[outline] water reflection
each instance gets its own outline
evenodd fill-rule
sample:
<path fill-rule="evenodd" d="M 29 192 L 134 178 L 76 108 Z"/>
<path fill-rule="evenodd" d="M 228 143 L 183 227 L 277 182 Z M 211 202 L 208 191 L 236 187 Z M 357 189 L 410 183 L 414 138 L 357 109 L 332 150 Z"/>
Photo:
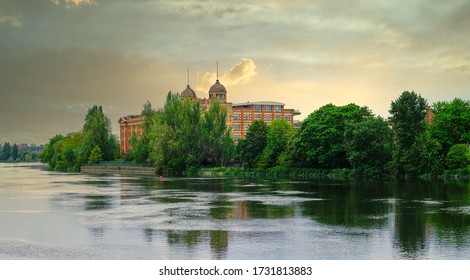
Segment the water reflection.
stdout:
<path fill-rule="evenodd" d="M 102 210 L 107 209 L 111 207 L 111 204 L 112 196 L 102 195 L 86 195 L 84 196 L 85 200 L 85 210 Z"/>
<path fill-rule="evenodd" d="M 0 237 L 16 238 L 54 244 L 60 240 L 68 245 L 97 247 L 112 251 L 117 247 L 121 258 L 210 258 L 217 259 L 272 258 L 307 259 L 320 258 L 345 259 L 368 258 L 391 259 L 461 259 L 470 257 L 470 183 L 466 181 L 373 182 L 369 181 L 271 180 L 263 178 L 166 178 L 162 181 L 154 177 L 122 176 L 118 175 L 100 176 L 50 173 L 36 169 L 28 171 L 27 167 L 19 167 L 25 177 L 5 176 L 0 177 L 0 217 L 4 225 L 0 230 Z M 27 225 L 46 220 L 42 228 Z M 47 228 L 53 229 L 51 236 L 44 232 Z M 2 170 L 7 175 L 13 168 Z M 28 229 L 16 228 L 19 223 Z"/>
<path fill-rule="evenodd" d="M 188 179 L 174 178 L 163 182 L 150 179 L 127 179 L 121 181 L 123 195 L 120 199 L 143 198 L 157 205 L 179 205 L 183 208 L 192 207 L 198 203 L 208 207 L 200 209 L 196 207 L 189 212 L 176 209 L 165 210 L 167 214 L 176 218 L 169 224 L 177 226 L 187 221 L 198 223 L 208 229 L 200 230 L 167 230 L 167 241 L 172 247 L 184 244 L 187 249 L 193 249 L 198 245 L 209 242 L 213 258 L 221 259 L 226 258 L 229 245 L 230 230 L 210 229 L 210 221 L 242 221 L 262 219 L 273 220 L 295 219 L 306 217 L 327 226 L 352 228 L 342 237 L 347 240 L 350 236 L 358 236 L 354 228 L 369 230 L 360 232 L 366 236 L 373 234 L 375 230 L 392 230 L 391 241 L 395 252 L 394 256 L 400 258 L 425 258 L 429 250 L 431 240 L 437 239 L 438 243 L 446 245 L 450 242 L 460 246 L 469 244 L 470 214 L 470 205 L 468 185 L 421 181 L 413 182 L 307 182 L 272 181 L 264 180 L 250 181 L 222 179 Z M 144 230 L 147 242 L 152 242 L 153 230 L 149 228 Z M 106 201 L 101 197 L 95 197 L 96 204 L 106 206 Z"/>
<path fill-rule="evenodd" d="M 210 243 L 213 254 L 215 259 L 225 259 L 228 247 L 229 241 L 229 235 L 228 231 L 218 230 L 212 230 L 214 231 L 210 231 Z"/>

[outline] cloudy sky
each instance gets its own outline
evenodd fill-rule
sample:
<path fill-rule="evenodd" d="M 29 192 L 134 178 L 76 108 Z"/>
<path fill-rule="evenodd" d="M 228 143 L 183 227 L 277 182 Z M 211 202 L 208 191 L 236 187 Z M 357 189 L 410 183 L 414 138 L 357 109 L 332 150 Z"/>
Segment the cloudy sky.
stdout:
<path fill-rule="evenodd" d="M 341 105 L 352 103 L 371 108 L 375 114 L 388 117 L 389 104 L 405 90 L 418 92 L 431 103 L 458 98 L 470 99 L 470 1 L 396 0 L 392 1 L 272 0 L 250 1 L 178 0 L 0 0 L 0 142 L 32 143 L 41 144 L 56 134 L 81 130 L 87 110 L 95 104 L 102 106 L 113 124 L 113 132 L 118 133 L 117 119 L 124 115 L 139 113 L 148 99 L 154 107 L 161 107 L 168 91 L 181 92 L 187 85 L 187 67 L 190 68 L 190 84 L 199 97 L 207 97 L 209 86 L 215 82 L 217 60 L 219 60 L 219 79 L 227 88 L 229 101 L 236 103 L 250 101 L 279 101 L 302 112 L 299 121 L 321 106 L 330 103 Z"/>

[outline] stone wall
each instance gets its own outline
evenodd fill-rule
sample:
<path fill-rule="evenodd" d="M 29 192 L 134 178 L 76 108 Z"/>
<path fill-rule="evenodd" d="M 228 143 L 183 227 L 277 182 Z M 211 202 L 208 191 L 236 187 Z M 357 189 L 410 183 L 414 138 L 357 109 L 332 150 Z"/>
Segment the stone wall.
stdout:
<path fill-rule="evenodd" d="M 81 166 L 81 173 L 104 174 L 122 174 L 143 175 L 155 175 L 155 168 L 151 167 L 146 167 L 124 166 L 99 166 L 95 165 L 97 166 Z"/>

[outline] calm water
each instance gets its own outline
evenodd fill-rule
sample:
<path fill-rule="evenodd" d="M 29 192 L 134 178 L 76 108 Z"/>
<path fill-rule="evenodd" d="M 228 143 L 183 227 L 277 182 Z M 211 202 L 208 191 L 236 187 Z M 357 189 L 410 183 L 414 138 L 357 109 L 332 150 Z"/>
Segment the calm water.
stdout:
<path fill-rule="evenodd" d="M 246 178 L 165 178 L 162 182 L 159 178 L 117 175 L 101 176 L 59 173 L 42 170 L 43 165 L 0 164 L 0 259 L 311 259 L 470 259 L 470 182 L 352 182 L 254 179 Z"/>

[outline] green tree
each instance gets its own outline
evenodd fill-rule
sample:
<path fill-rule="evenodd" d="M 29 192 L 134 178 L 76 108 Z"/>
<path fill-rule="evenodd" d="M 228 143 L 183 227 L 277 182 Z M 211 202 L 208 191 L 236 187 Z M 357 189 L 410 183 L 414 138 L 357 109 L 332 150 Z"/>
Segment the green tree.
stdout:
<path fill-rule="evenodd" d="M 60 135 L 56 135 L 52 138 L 49 141 L 45 146 L 43 152 L 39 155 L 40 161 L 44 163 L 48 163 L 51 170 L 54 170 L 55 168 L 56 163 L 58 155 L 57 154 L 58 152 L 56 146 L 57 143 L 62 141 L 65 137 L 59 134 Z"/>
<path fill-rule="evenodd" d="M 455 169 L 465 168 L 470 165 L 470 150 L 468 145 L 466 144 L 457 144 L 452 146 L 447 154 L 446 160 L 446 164 L 448 168 L 452 170 Z"/>
<path fill-rule="evenodd" d="M 405 91 L 394 101 L 392 101 L 389 112 L 392 116 L 389 119 L 392 124 L 396 144 L 393 151 L 391 171 L 397 175 L 410 175 L 415 176 L 424 171 L 423 166 L 415 160 L 423 160 L 424 156 L 428 154 L 429 151 L 419 150 L 423 148 L 435 148 L 435 143 L 431 143 L 428 138 L 424 136 L 426 125 L 425 121 L 427 104 L 426 100 L 414 92 Z"/>
<path fill-rule="evenodd" d="M 157 173 L 161 174 L 169 171 L 171 164 L 171 168 L 178 168 L 179 164 L 174 162 L 175 160 L 170 164 L 170 158 L 174 158 L 177 148 L 175 143 L 176 141 L 176 137 L 173 130 L 165 123 L 160 113 L 154 116 L 155 121 L 153 123 L 150 131 L 149 132 L 150 143 L 149 158 L 151 162 L 156 168 Z"/>
<path fill-rule="evenodd" d="M 266 145 L 263 151 L 260 161 L 259 166 L 264 168 L 268 167 L 272 167 L 280 164 L 278 160 L 282 153 L 286 150 L 288 142 L 292 135 L 294 130 L 290 123 L 282 119 L 278 119 L 280 120 L 275 120 L 268 126 L 268 130 L 266 140 Z"/>
<path fill-rule="evenodd" d="M 145 164 L 150 164 L 150 159 L 149 155 L 150 151 L 150 140 L 151 140 L 149 136 L 151 131 L 154 120 L 154 116 L 156 113 L 156 111 L 152 109 L 152 104 L 148 100 L 143 106 L 142 115 L 144 120 L 142 125 L 143 131 L 142 135 L 139 136 L 134 133 L 130 137 L 129 141 L 132 145 L 132 149 L 129 153 L 129 157 L 136 163 Z"/>
<path fill-rule="evenodd" d="M 192 102 L 188 99 L 180 99 L 178 94 L 174 94 L 169 91 L 164 107 L 155 114 L 151 123 L 151 128 L 148 136 L 150 140 L 150 146 L 149 157 L 151 161 L 157 168 L 157 172 L 170 173 L 182 173 L 190 169 L 196 168 L 200 166 L 203 159 L 204 153 L 202 114 L 199 101 Z"/>
<path fill-rule="evenodd" d="M 117 140 L 111 133 L 110 122 L 108 118 L 103 114 L 101 106 L 95 106 L 89 110 L 85 120 L 85 123 L 82 131 L 71 133 L 66 136 L 58 135 L 54 136 L 45 147 L 43 151 L 40 155 L 41 162 L 48 163 L 50 169 L 59 171 L 76 172 L 80 170 L 80 166 L 89 162 L 92 151 L 95 147 L 99 147 L 103 159 L 107 160 L 111 160 L 116 156 L 118 151 Z M 91 159 L 97 160 L 97 150 Z"/>
<path fill-rule="evenodd" d="M 433 105 L 433 110 L 435 117 L 433 122 L 429 129 L 431 137 L 439 141 L 442 146 L 441 154 L 444 156 L 448 153 L 451 147 L 457 144 L 470 144 L 470 101 L 466 101 L 457 98 L 450 102 L 438 102 Z"/>
<path fill-rule="evenodd" d="M 3 146 L 2 151 L 2 156 L 1 160 L 5 160 L 5 161 L 9 159 L 11 155 L 11 147 L 10 143 L 6 142 Z"/>
<path fill-rule="evenodd" d="M 427 133 L 422 133 L 407 151 L 402 151 L 402 155 L 399 159 L 399 166 L 402 166 L 403 170 L 403 174 L 413 177 L 425 174 L 440 174 L 443 170 L 443 161 L 439 153 L 442 146 L 434 139 L 430 138 Z"/>
<path fill-rule="evenodd" d="M 99 146 L 95 146 L 92 150 L 88 159 L 88 164 L 92 164 L 99 163 L 101 160 L 102 162 L 102 154 L 101 150 Z"/>
<path fill-rule="evenodd" d="M 344 133 L 348 123 L 362 121 L 363 119 L 372 115 L 371 111 L 366 107 L 360 107 L 355 104 L 351 104 L 343 106 L 336 106 L 332 104 L 327 104 L 310 114 L 302 123 L 299 136 L 295 141 L 297 153 L 304 166 L 309 167 L 329 169 L 336 168 L 347 168 L 351 166 L 347 158 L 346 154 Z"/>
<path fill-rule="evenodd" d="M 225 107 L 221 106 L 220 102 L 214 100 L 204 114 L 203 128 L 204 150 L 204 160 L 211 165 L 222 166 L 224 165 L 234 156 L 235 146 L 231 136 L 231 131 L 227 124 L 227 111 Z"/>
<path fill-rule="evenodd" d="M 385 173 L 385 167 L 391 159 L 392 153 L 392 130 L 388 127 L 388 123 L 381 117 L 368 117 L 360 122 L 351 122 L 346 126 L 345 135 L 345 147 L 348 161 L 355 170 L 358 176 L 365 177 L 376 177 Z"/>
<path fill-rule="evenodd" d="M 398 144 L 402 149 L 406 149 L 412 146 L 425 130 L 426 126 L 425 120 L 427 104 L 426 100 L 414 92 L 405 91 L 394 101 L 392 101 L 389 113 L 391 114 L 390 121 L 393 126 Z"/>
<path fill-rule="evenodd" d="M 266 145 L 267 141 L 267 136 L 268 128 L 266 124 L 263 120 L 255 120 L 249 127 L 247 132 L 245 138 L 240 139 L 237 146 L 237 152 L 240 159 L 245 167 L 250 168 L 256 166 L 259 162 L 263 151 Z"/>
<path fill-rule="evenodd" d="M 95 146 L 99 146 L 102 152 L 103 156 L 103 160 L 112 160 L 116 156 L 118 149 L 118 143 L 116 137 L 112 135 L 111 128 L 111 124 L 109 118 L 104 115 L 103 111 L 102 106 L 95 105 L 90 109 L 88 111 L 83 128 L 83 132 L 85 137 L 84 144 L 82 148 L 80 160 L 85 163 L 88 158 L 91 151 Z"/>
<path fill-rule="evenodd" d="M 18 147 L 16 143 L 15 142 L 11 150 L 11 156 L 14 161 L 16 161 L 18 158 L 19 154 Z"/>

